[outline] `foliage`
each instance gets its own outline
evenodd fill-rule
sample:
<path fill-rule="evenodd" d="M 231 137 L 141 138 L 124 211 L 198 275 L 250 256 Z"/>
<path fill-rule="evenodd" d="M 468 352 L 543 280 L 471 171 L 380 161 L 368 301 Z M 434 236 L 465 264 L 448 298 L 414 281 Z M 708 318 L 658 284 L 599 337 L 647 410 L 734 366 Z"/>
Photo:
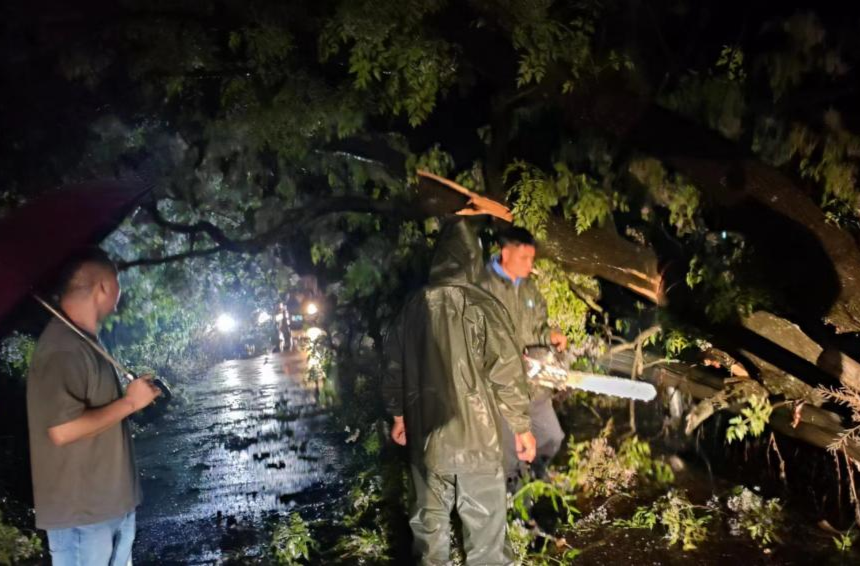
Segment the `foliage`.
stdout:
<path fill-rule="evenodd" d="M 519 561 L 524 561 L 534 540 L 531 532 L 527 527 L 524 520 L 518 518 L 514 518 L 508 521 L 508 530 L 507 528 L 508 539 L 511 545 L 514 555 Z"/>
<path fill-rule="evenodd" d="M 0 341 L 0 369 L 6 374 L 22 378 L 25 376 L 33 353 L 35 349 L 36 342 L 32 336 L 15 331 Z"/>
<path fill-rule="evenodd" d="M 857 537 L 858 536 L 850 531 L 842 533 L 837 537 L 833 537 L 833 541 L 835 546 L 839 552 L 844 553 L 850 552 Z"/>
<path fill-rule="evenodd" d="M 600 435 L 589 441 L 576 442 L 572 436 L 568 443 L 569 458 L 567 472 L 560 477 L 585 493 L 600 496 L 608 496 L 625 490 L 633 485 L 637 479 L 653 481 L 659 484 L 668 484 L 674 482 L 674 475 L 668 465 L 653 458 L 648 443 L 640 440 L 634 436 L 624 440 L 616 450 L 610 443 L 610 433 L 612 425 L 611 419 Z"/>
<path fill-rule="evenodd" d="M 289 566 L 301 564 L 309 560 L 311 552 L 317 550 L 317 544 L 312 536 L 308 525 L 298 513 L 292 513 L 288 523 L 279 524 L 272 535 L 271 550 L 277 564 Z"/>
<path fill-rule="evenodd" d="M 635 435 L 625 439 L 621 444 L 618 450 L 618 459 L 626 466 L 636 470 L 638 477 L 650 480 L 660 485 L 672 484 L 675 480 L 674 474 L 670 466 L 666 463 L 653 457 L 649 443 L 640 439 Z"/>
<path fill-rule="evenodd" d="M 731 321 L 748 316 L 758 309 L 766 308 L 771 302 L 771 297 L 752 281 L 743 276 L 752 262 L 751 255 L 742 237 L 736 234 L 723 232 L 706 234 L 703 252 L 691 258 L 686 279 L 688 287 L 698 289 L 705 303 L 703 310 L 710 320 L 717 323 Z"/>
<path fill-rule="evenodd" d="M 573 526 L 576 516 L 579 512 L 574 505 L 575 497 L 572 493 L 566 490 L 556 482 L 548 482 L 540 480 L 535 480 L 527 483 L 514 494 L 512 503 L 515 514 L 523 520 L 529 519 L 530 506 L 539 500 L 545 498 L 550 500 L 554 510 L 558 513 L 563 513 L 564 521 L 568 526 Z"/>
<path fill-rule="evenodd" d="M 321 60 L 327 61 L 346 47 L 349 53 L 349 72 L 354 78 L 354 86 L 361 91 L 375 86 L 385 109 L 395 114 L 405 113 L 411 125 L 416 126 L 424 122 L 434 109 L 437 97 L 449 87 L 454 79 L 457 63 L 453 47 L 443 40 L 429 38 L 425 32 L 424 20 L 440 10 L 445 1 L 409 2 L 368 0 L 361 2 L 346 2 L 341 4 L 337 14 L 324 28 L 319 40 Z"/>
<path fill-rule="evenodd" d="M 103 337 L 117 357 L 134 366 L 149 366 L 161 373 L 181 374 L 198 371 L 200 365 L 226 357 L 245 355 L 244 344 L 255 344 L 262 351 L 272 347 L 274 324 L 260 325 L 257 320 L 259 312 L 274 313 L 279 287 L 284 291 L 293 288 L 290 280 L 277 281 L 277 271 L 271 270 L 271 257 L 266 255 L 246 257 L 231 255 L 218 258 L 200 258 L 183 265 L 167 265 L 154 267 L 144 272 L 138 269 L 125 271 L 119 277 L 124 290 L 118 312 L 104 324 Z M 229 313 L 239 322 L 236 330 L 227 337 L 214 333 L 213 322 L 223 312 Z M 130 247 L 121 240 L 126 234 L 124 227 L 106 242 L 106 247 L 118 255 Z"/>
<path fill-rule="evenodd" d="M 734 417 L 729 421 L 729 426 L 726 431 L 726 439 L 729 444 L 736 440 L 740 441 L 747 437 L 757 438 L 763 433 L 769 421 L 773 408 L 766 397 L 752 396 L 747 400 L 747 406 L 741 409 L 741 414 Z"/>
<path fill-rule="evenodd" d="M 36 534 L 28 535 L 24 534 L 17 528 L 3 522 L 2 512 L 0 513 L 0 565 L 13 565 L 25 560 L 39 556 L 42 551 L 42 545 L 41 540 Z"/>
<path fill-rule="evenodd" d="M 860 436 L 860 392 L 850 387 L 844 386 L 837 388 L 832 388 L 820 386 L 816 389 L 825 396 L 828 400 L 841 405 L 847 408 L 851 411 L 851 417 L 852 425 L 835 439 L 827 448 L 832 452 L 842 450 L 851 442 L 856 442 Z"/>
<path fill-rule="evenodd" d="M 673 491 L 666 495 L 660 506 L 660 522 L 667 530 L 667 536 L 670 547 L 679 543 L 684 551 L 694 549 L 707 538 L 707 526 L 712 517 L 709 513 L 696 513 L 697 507 L 690 502 L 683 493 Z"/>
<path fill-rule="evenodd" d="M 723 48 L 715 68 L 703 72 L 691 72 L 682 76 L 678 82 L 678 88 L 664 94 L 662 101 L 666 106 L 684 115 L 703 121 L 706 125 L 732 140 L 738 140 L 744 132 L 744 119 L 748 108 L 745 93 L 745 72 L 742 66 L 742 51 Z"/>
<path fill-rule="evenodd" d="M 565 218 L 573 219 L 577 233 L 581 233 L 596 225 L 601 225 L 610 218 L 614 210 L 626 210 L 627 205 L 619 193 L 605 190 L 599 186 L 594 179 L 583 173 L 576 174 L 565 164 L 560 162 L 555 164 L 555 178 L 550 177 L 538 168 L 523 161 L 517 160 L 507 167 L 504 173 L 505 184 L 510 184 L 509 197 L 513 202 L 512 212 L 516 223 L 523 226 L 535 234 L 538 239 L 545 237 L 547 220 L 552 209 L 559 205 Z"/>
<path fill-rule="evenodd" d="M 368 560 L 374 564 L 380 564 L 390 562 L 389 549 L 389 544 L 385 532 L 381 529 L 372 529 L 362 528 L 357 531 L 339 540 L 336 549 L 343 558 L 352 558 L 362 560 Z"/>
<path fill-rule="evenodd" d="M 350 513 L 346 515 L 345 522 L 347 526 L 356 527 L 366 514 L 373 512 L 382 501 L 381 484 L 381 479 L 377 476 L 371 475 L 365 472 L 359 475 L 350 492 L 350 498 L 352 506 Z"/>
<path fill-rule="evenodd" d="M 328 333 L 344 353 L 378 349 L 383 329 L 409 290 L 420 284 L 437 225 L 413 220 L 409 181 L 418 165 L 501 196 L 507 187 L 517 222 L 544 236 L 550 214 L 560 215 L 579 233 L 600 225 L 645 244 L 662 233 L 694 255 L 687 278 L 697 308 L 716 322 L 732 321 L 759 308 L 779 305 L 779 288 L 756 285 L 757 258 L 743 237 L 714 226 L 728 208 L 718 199 L 704 199 L 696 186 L 660 159 L 629 154 L 632 135 L 620 141 L 569 123 L 576 96 L 628 89 L 650 100 L 723 136 L 729 155 L 755 155 L 806 181 L 804 188 L 838 226 L 847 227 L 858 219 L 856 110 L 852 107 L 851 26 L 811 11 L 753 11 L 740 30 L 715 16 L 726 11 L 681 7 L 678 3 L 526 2 L 515 0 L 430 1 L 224 2 L 219 4 L 122 2 L 107 14 L 91 2 L 71 5 L 58 18 L 74 20 L 59 43 L 40 32 L 57 24 L 58 12 L 28 5 L 2 12 L 8 45 L 4 76 L 40 76 L 40 80 L 11 81 L 0 93 L 0 111 L 13 134 L 2 139 L 0 210 L 35 197 L 40 189 L 79 179 L 114 175 L 128 166 L 155 180 L 154 209 L 136 213 L 106 244 L 119 258 L 166 263 L 125 270 L 123 306 L 103 337 L 111 349 L 130 362 L 167 370 L 188 359 L 216 354 L 208 324 L 219 309 L 232 306 L 245 317 L 236 342 L 264 341 L 263 329 L 248 321 L 298 286 L 298 275 L 314 274 L 335 306 Z M 669 477 L 663 470 L 644 471 L 606 440 L 580 445 L 577 462 L 561 476 L 560 490 L 618 491 L 635 477 Z M 588 324 L 580 283 L 549 267 L 543 284 L 552 317 L 576 342 Z M 375 390 L 374 376 L 360 377 L 338 376 L 365 395 L 344 398 L 349 425 L 363 431 L 361 455 L 377 454 L 379 406 L 365 392 Z M 663 344 L 675 356 L 686 341 L 670 333 Z M 714 180 L 732 189 L 734 169 Z M 60 128 L 54 111 L 56 99 L 65 100 Z M 645 156 L 662 155 L 658 147 L 642 147 Z M 736 424 L 752 429 L 752 412 Z M 196 256 L 179 264 L 168 260 L 187 254 Z"/>
<path fill-rule="evenodd" d="M 716 63 L 716 68 L 724 68 L 729 79 L 733 81 L 742 81 L 746 78 L 746 74 L 743 69 L 744 57 L 742 49 L 736 45 L 725 45 L 722 49 L 719 57 Z"/>
<path fill-rule="evenodd" d="M 426 151 L 419 155 L 411 154 L 407 157 L 406 162 L 407 178 L 410 183 L 417 182 L 418 177 L 415 171 L 422 169 L 443 177 L 449 176 L 454 167 L 454 162 L 451 154 L 442 150 L 439 144 L 435 144 Z"/>
<path fill-rule="evenodd" d="M 579 277 L 574 281 L 573 277 L 564 271 L 549 259 L 539 259 L 535 264 L 535 283 L 546 301 L 549 323 L 559 328 L 568 338 L 572 345 L 579 345 L 583 343 L 588 335 L 586 327 L 590 310 L 588 305 L 573 289 L 574 285 L 581 288 L 586 285 L 590 285 L 592 290 L 599 287 L 597 281 L 591 278 Z"/>
<path fill-rule="evenodd" d="M 860 138 L 846 129 L 842 122 L 842 115 L 834 109 L 829 109 L 822 115 L 820 131 L 799 123 L 793 124 L 788 136 L 788 149 L 789 157 L 799 159 L 799 168 L 801 176 L 822 185 L 822 207 L 844 215 L 856 214 L 855 208 L 858 195 L 856 184 L 858 173 L 857 157 L 860 153 Z"/>
<path fill-rule="evenodd" d="M 568 443 L 569 455 L 569 474 L 576 485 L 586 493 L 602 496 L 607 496 L 630 487 L 634 482 L 637 470 L 617 457 L 615 449 L 610 445 L 608 435 L 602 435 L 590 441 L 576 442 L 572 436 Z"/>
<path fill-rule="evenodd" d="M 744 532 L 754 541 L 766 547 L 774 541 L 779 542 L 777 532 L 781 526 L 782 518 L 782 506 L 779 499 L 775 498 L 767 500 L 744 487 L 738 487 L 727 501 L 727 508 L 736 515 L 729 519 L 729 526 L 733 534 Z"/>
<path fill-rule="evenodd" d="M 698 217 L 700 210 L 700 194 L 698 189 L 679 175 L 669 175 L 661 162 L 655 159 L 642 157 L 634 159 L 630 162 L 628 169 L 632 176 L 646 187 L 650 196 L 656 204 L 669 210 L 669 224 L 675 228 L 677 234 L 681 236 L 692 234 L 701 229 L 701 221 Z"/>
<path fill-rule="evenodd" d="M 652 530 L 657 524 L 659 520 L 659 516 L 657 512 L 653 507 L 643 506 L 638 506 L 631 519 L 617 519 L 613 521 L 613 525 L 618 527 L 636 529 L 645 529 Z"/>
<path fill-rule="evenodd" d="M 551 566 L 571 563 L 581 551 L 577 549 L 569 547 L 564 539 L 557 539 L 542 532 L 536 527 L 529 528 L 521 518 L 514 518 L 508 521 L 508 538 L 518 564 L 525 566 Z M 561 554 L 557 551 L 562 548 Z M 542 543 L 537 542 L 542 539 Z"/>
<path fill-rule="evenodd" d="M 666 333 L 664 339 L 664 349 L 667 356 L 671 358 L 676 358 L 681 352 L 694 345 L 688 336 L 679 330 L 674 329 Z"/>
<path fill-rule="evenodd" d="M 311 247 L 311 260 L 316 265 L 322 265 L 330 268 L 334 266 L 335 260 L 335 250 L 333 247 L 320 243 L 314 243 Z"/>
<path fill-rule="evenodd" d="M 693 505 L 682 491 L 671 491 L 653 503 L 650 507 L 639 506 L 631 519 L 615 520 L 614 525 L 624 528 L 632 528 L 653 530 L 658 523 L 666 530 L 666 537 L 670 547 L 680 544 L 683 551 L 695 550 L 708 536 L 707 526 L 712 521 L 712 514 L 702 511 L 710 508 Z"/>
<path fill-rule="evenodd" d="M 551 16 L 551 9 L 559 5 L 551 0 L 540 0 L 535 2 L 520 2 L 512 1 L 499 3 L 506 11 L 506 20 L 511 29 L 511 40 L 519 58 L 518 62 L 517 85 L 521 87 L 544 81 L 549 71 L 554 68 L 563 70 L 562 92 L 568 93 L 575 89 L 584 74 L 598 75 L 604 69 L 620 70 L 633 68 L 632 59 L 611 49 L 603 59 L 598 59 L 592 49 L 592 40 L 595 33 L 596 23 L 603 10 L 603 2 L 593 0 L 568 4 L 563 16 L 557 19 Z"/>

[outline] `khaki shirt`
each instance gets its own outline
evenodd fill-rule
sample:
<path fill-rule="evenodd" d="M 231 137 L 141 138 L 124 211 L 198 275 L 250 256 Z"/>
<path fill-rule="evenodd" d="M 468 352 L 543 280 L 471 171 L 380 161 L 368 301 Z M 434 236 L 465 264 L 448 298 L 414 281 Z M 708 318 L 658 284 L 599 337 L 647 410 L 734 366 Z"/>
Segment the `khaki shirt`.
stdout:
<path fill-rule="evenodd" d="M 96 523 L 122 516 L 133 510 L 142 500 L 128 420 L 124 420 L 94 437 L 81 439 L 61 447 L 55 446 L 48 436 L 48 429 L 75 419 L 86 410 L 104 406 L 122 397 L 121 387 L 114 368 L 71 330 L 58 320 L 52 319 L 39 339 L 30 366 L 27 381 L 27 402 L 36 526 L 42 529 L 59 529 Z"/>

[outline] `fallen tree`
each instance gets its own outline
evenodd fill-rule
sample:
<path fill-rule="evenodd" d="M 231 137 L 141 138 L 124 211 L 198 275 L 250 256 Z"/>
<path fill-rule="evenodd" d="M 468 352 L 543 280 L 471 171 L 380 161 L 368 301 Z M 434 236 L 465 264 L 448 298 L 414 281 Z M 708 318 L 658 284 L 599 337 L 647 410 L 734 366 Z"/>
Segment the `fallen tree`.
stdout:
<path fill-rule="evenodd" d="M 804 405 L 799 411 L 795 405 L 785 404 L 774 407 L 769 423 L 775 431 L 823 449 L 827 449 L 836 443 L 847 431 L 841 416 L 833 412 L 817 407 Z M 721 378 L 706 370 L 692 365 L 680 363 L 659 363 L 646 368 L 639 378 L 663 388 L 673 387 L 689 395 L 694 399 L 700 401 L 712 399 L 739 381 L 731 378 Z M 611 374 L 632 375 L 635 355 L 628 350 L 599 360 L 598 364 Z M 860 461 L 860 444 L 851 441 L 845 448 L 846 454 L 856 461 Z M 734 413 L 739 413 L 744 403 L 736 400 L 719 407 Z M 660 358 L 646 353 L 646 362 L 656 361 Z"/>
<path fill-rule="evenodd" d="M 720 348 L 743 360 L 769 393 L 819 406 L 825 401 L 815 386 L 832 384 L 837 379 L 860 381 L 860 364 L 849 365 L 847 356 L 837 351 L 827 350 L 807 336 L 797 324 L 768 312 L 758 311 L 742 320 L 740 325 L 709 326 L 705 318 L 695 313 L 682 313 Z M 569 271 L 598 277 L 637 293 L 657 304 L 665 304 L 664 283 L 658 269 L 658 257 L 652 248 L 633 243 L 621 237 L 610 222 L 578 234 L 571 224 L 562 218 L 551 216 L 547 223 L 546 235 L 541 244 L 542 251 Z M 438 191 L 438 182 L 459 193 L 461 198 L 445 202 L 449 212 L 459 209 L 468 214 L 489 214 L 507 222 L 513 219 L 504 203 L 474 193 L 452 181 L 419 170 L 422 196 L 431 195 L 437 212 L 446 194 Z M 856 371 L 840 371 L 843 364 Z"/>

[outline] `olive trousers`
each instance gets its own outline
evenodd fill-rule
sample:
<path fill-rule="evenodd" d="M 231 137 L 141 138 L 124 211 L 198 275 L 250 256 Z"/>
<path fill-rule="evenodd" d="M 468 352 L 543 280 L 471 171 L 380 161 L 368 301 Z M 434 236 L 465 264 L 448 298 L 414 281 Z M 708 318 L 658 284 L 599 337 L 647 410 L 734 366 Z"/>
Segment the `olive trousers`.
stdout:
<path fill-rule="evenodd" d="M 413 465 L 411 471 L 414 488 L 410 512 L 410 526 L 414 535 L 413 550 L 423 566 L 451 564 L 451 512 L 456 511 L 462 525 L 462 537 L 468 566 L 515 565 L 513 553 L 506 540 L 507 524 L 505 479 L 501 466 L 494 472 L 480 472 L 449 474 L 441 474 Z"/>

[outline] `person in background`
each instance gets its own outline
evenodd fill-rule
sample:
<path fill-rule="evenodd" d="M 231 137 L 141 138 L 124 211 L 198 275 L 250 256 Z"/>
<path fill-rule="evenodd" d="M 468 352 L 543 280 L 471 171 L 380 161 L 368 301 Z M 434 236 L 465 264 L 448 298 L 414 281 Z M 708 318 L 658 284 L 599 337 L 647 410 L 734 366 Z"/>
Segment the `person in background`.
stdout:
<path fill-rule="evenodd" d="M 152 403 L 160 392 L 146 376 L 133 380 L 123 394 L 115 369 L 78 335 L 55 317 L 40 336 L 30 364 L 27 381 L 27 402 L 36 526 L 47 531 L 50 553 L 54 566 L 125 566 L 130 563 L 135 530 L 135 510 L 142 500 L 128 417 Z M 62 279 L 59 306 L 68 319 L 96 341 L 99 324 L 116 309 L 120 293 L 116 267 L 102 250 L 87 249 L 71 261 Z"/>
<path fill-rule="evenodd" d="M 546 302 L 531 277 L 536 251 L 536 239 L 526 230 L 519 227 L 509 227 L 500 232 L 498 239 L 500 253 L 490 259 L 478 280 L 478 285 L 491 294 L 505 306 L 515 327 L 515 333 L 521 354 L 529 346 L 551 346 L 562 352 L 568 347 L 566 335 L 548 325 Z M 539 478 L 545 476 L 548 464 L 560 449 L 564 441 L 564 434 L 552 404 L 552 390 L 534 384 L 531 388 L 531 405 L 529 411 L 531 419 L 531 429 L 537 441 L 537 454 L 531 470 Z M 516 440 L 510 429 L 504 429 L 504 448 L 506 452 L 505 465 L 509 491 L 516 491 L 521 479 L 520 463 L 516 457 Z"/>
<path fill-rule="evenodd" d="M 278 328 L 279 342 L 279 350 L 282 352 L 292 351 L 293 347 L 292 333 L 290 325 L 290 312 L 285 303 L 279 303 L 277 315 L 275 319 Z"/>
<path fill-rule="evenodd" d="M 440 236 L 431 267 L 429 283 L 407 302 L 387 336 L 384 348 L 388 365 L 383 382 L 383 394 L 388 412 L 393 416 L 392 440 L 408 448 L 414 495 L 410 507 L 410 524 L 414 537 L 414 551 L 424 565 L 450 564 L 450 536 L 451 514 L 455 509 L 462 524 L 467 564 L 515 564 L 513 554 L 506 540 L 506 489 L 502 461 L 501 433 L 504 426 L 511 429 L 519 448 L 518 457 L 527 462 L 534 458 L 535 444 L 528 417 L 529 393 L 521 351 L 514 339 L 514 330 L 502 304 L 472 283 L 482 265 L 479 240 L 463 220 L 447 225 Z"/>

